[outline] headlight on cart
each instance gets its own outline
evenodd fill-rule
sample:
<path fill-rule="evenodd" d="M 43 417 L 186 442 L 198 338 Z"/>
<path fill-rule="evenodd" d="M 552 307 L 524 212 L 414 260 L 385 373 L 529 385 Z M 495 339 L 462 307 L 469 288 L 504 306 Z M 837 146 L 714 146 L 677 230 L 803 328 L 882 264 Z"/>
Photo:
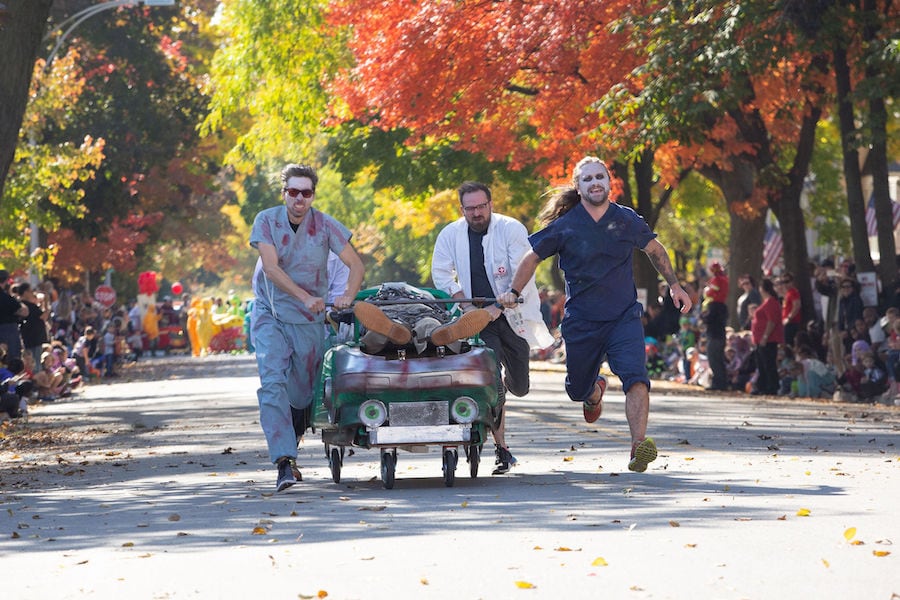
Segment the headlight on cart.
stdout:
<path fill-rule="evenodd" d="M 456 422 L 462 424 L 468 424 L 473 422 L 478 418 L 479 412 L 478 406 L 473 398 L 466 396 L 461 396 L 453 401 L 451 408 L 451 415 Z"/>
<path fill-rule="evenodd" d="M 385 405 L 382 401 L 375 399 L 370 399 L 363 402 L 358 409 L 358 414 L 360 421 L 368 427 L 377 427 L 383 424 L 387 418 L 387 409 Z"/>

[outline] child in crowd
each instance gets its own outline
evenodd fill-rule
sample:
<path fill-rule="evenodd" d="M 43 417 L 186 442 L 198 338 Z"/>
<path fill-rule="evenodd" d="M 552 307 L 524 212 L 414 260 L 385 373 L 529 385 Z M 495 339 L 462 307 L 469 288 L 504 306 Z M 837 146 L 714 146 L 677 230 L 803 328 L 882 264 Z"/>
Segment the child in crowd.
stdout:
<path fill-rule="evenodd" d="M 116 355 L 116 345 L 118 326 L 116 320 L 110 320 L 104 329 L 103 333 L 103 337 L 102 365 L 104 369 L 103 377 L 116 377 L 114 370 Z"/>
<path fill-rule="evenodd" d="M 46 401 L 53 401 L 62 395 L 66 388 L 67 376 L 65 368 L 56 362 L 53 352 L 42 352 L 41 359 L 42 366 L 41 370 L 34 375 L 34 381 L 38 394 L 39 399 Z"/>
<path fill-rule="evenodd" d="M 125 338 L 127 349 L 125 357 L 126 362 L 135 362 L 142 356 L 143 346 L 143 339 L 140 330 L 135 328 L 132 322 L 130 320 L 127 325 L 127 330 Z"/>
<path fill-rule="evenodd" d="M 801 346 L 797 351 L 797 359 L 802 368 L 798 381 L 797 392 L 799 396 L 814 398 L 831 398 L 834 394 L 837 382 L 834 373 L 825 363 L 818 359 L 813 350 L 807 346 Z"/>
<path fill-rule="evenodd" d="M 777 359 L 779 383 L 778 395 L 790 395 L 792 390 L 792 384 L 796 381 L 798 370 L 791 347 L 782 344 L 778 346 L 777 355 Z"/>
<path fill-rule="evenodd" d="M 860 401 L 872 402 L 879 396 L 883 395 L 888 390 L 888 381 L 887 374 L 882 365 L 879 364 L 873 352 L 869 351 L 861 354 L 862 372 L 858 393 Z"/>
<path fill-rule="evenodd" d="M 660 356 L 657 345 L 652 343 L 647 343 L 645 347 L 646 355 L 646 365 L 649 377 L 652 379 L 663 379 L 667 370 L 665 362 L 661 355 Z"/>

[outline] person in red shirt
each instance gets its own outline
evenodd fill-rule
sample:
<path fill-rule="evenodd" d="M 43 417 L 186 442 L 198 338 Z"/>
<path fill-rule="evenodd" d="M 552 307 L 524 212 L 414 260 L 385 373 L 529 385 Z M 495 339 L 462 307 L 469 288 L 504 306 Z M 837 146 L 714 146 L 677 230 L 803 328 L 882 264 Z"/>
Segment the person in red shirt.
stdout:
<path fill-rule="evenodd" d="M 780 282 L 783 295 L 781 316 L 784 327 L 784 340 L 787 345 L 793 345 L 795 336 L 801 327 L 802 319 L 801 300 L 800 293 L 794 284 L 793 274 L 786 272 L 780 277 Z"/>
<path fill-rule="evenodd" d="M 776 394 L 779 386 L 777 363 L 777 351 L 778 345 L 784 342 L 784 326 L 781 317 L 781 305 L 776 294 L 772 279 L 765 278 L 761 283 L 760 290 L 763 301 L 754 313 L 751 322 L 751 334 L 753 343 L 756 347 L 759 375 L 757 383 L 757 389 L 752 393 L 772 395 Z"/>
<path fill-rule="evenodd" d="M 715 302 L 726 303 L 729 289 L 729 282 L 723 266 L 717 261 L 713 261 L 709 267 L 712 276 L 708 281 L 703 291 L 704 297 L 704 305 L 708 302 Z"/>
<path fill-rule="evenodd" d="M 728 389 L 728 376 L 725 357 L 726 337 L 726 330 L 728 318 L 728 309 L 726 304 L 729 288 L 729 281 L 724 269 L 718 261 L 713 261 L 710 265 L 710 271 L 712 275 L 703 291 L 704 297 L 701 314 L 702 319 L 706 326 L 707 348 L 707 354 L 712 375 L 710 385 L 705 389 L 713 391 L 723 391 Z"/>

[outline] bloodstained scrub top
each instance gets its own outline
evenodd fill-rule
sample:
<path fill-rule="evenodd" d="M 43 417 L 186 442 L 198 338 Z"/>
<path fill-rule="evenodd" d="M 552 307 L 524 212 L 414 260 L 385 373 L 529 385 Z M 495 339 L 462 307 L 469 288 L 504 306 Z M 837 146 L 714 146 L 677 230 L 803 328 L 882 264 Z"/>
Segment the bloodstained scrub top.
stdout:
<path fill-rule="evenodd" d="M 565 305 L 566 316 L 588 321 L 611 321 L 617 319 L 636 302 L 637 296 L 633 274 L 632 256 L 635 248 L 643 249 L 656 235 L 634 210 L 611 202 L 602 218 L 596 223 L 580 202 L 562 216 L 528 238 L 534 251 L 542 260 L 559 253 L 559 264 L 565 275 L 567 299 Z"/>
<path fill-rule="evenodd" d="M 278 256 L 278 264 L 298 286 L 314 296 L 326 298 L 329 284 L 327 273 L 328 254 L 330 250 L 339 255 L 351 238 L 351 232 L 342 224 L 329 215 L 310 208 L 295 232 L 291 228 L 286 207 L 281 205 L 261 211 L 255 218 L 250 235 L 250 245 L 257 249 L 260 242 L 274 245 Z M 308 311 L 304 303 L 280 289 L 266 277 L 259 259 L 254 273 L 253 286 L 258 307 L 271 313 L 279 320 L 288 323 L 301 323 L 324 322 L 324 313 L 314 314 Z"/>

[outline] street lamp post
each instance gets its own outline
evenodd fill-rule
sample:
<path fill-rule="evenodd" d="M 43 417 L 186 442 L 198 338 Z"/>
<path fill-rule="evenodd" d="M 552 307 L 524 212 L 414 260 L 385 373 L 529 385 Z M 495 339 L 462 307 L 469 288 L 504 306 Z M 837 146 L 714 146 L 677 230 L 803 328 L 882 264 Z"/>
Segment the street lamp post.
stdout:
<path fill-rule="evenodd" d="M 45 63 L 45 71 L 49 71 L 51 65 L 66 39 L 78 26 L 86 20 L 101 12 L 119 7 L 140 5 L 147 6 L 173 6 L 176 0 L 109 0 L 98 4 L 90 6 L 70 16 L 45 35 L 44 41 L 49 41 L 57 32 L 61 32 Z"/>

